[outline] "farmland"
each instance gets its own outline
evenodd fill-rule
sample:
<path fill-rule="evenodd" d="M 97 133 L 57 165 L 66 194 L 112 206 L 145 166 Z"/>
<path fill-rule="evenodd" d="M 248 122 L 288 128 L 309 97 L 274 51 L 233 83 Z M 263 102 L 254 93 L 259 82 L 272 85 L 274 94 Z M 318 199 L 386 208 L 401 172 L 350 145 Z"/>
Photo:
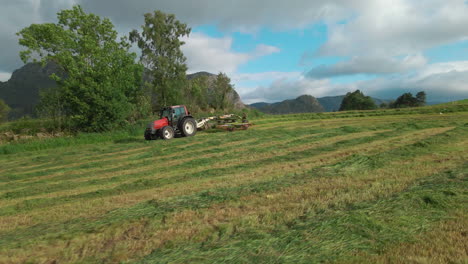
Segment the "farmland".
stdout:
<path fill-rule="evenodd" d="M 312 263 L 316 262 L 361 263 L 391 262 L 396 263 L 452 262 L 459 263 L 467 261 L 468 193 L 468 101 L 452 104 L 421 108 L 313 114 L 267 116 L 252 121 L 255 125 L 250 130 L 234 132 L 205 131 L 190 138 L 180 138 L 167 141 L 143 141 L 141 126 L 127 132 L 82 135 L 75 138 L 56 138 L 0 146 L 0 263 L 210 263 L 219 262 L 242 263 Z"/>

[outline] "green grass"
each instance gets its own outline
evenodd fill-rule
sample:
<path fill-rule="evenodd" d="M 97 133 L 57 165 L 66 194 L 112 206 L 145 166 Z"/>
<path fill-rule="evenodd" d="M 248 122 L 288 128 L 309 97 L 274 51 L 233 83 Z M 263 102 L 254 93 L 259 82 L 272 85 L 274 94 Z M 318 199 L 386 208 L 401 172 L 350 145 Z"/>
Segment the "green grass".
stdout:
<path fill-rule="evenodd" d="M 0 147 L 0 263 L 47 263 L 204 263 L 208 262 L 253 263 L 382 262 L 390 260 L 403 263 L 422 255 L 439 254 L 437 258 L 455 262 L 468 258 L 464 253 L 449 253 L 460 246 L 453 242 L 428 247 L 424 252 L 413 250 L 404 255 L 391 255 L 394 249 L 424 245 L 425 238 L 435 233 L 454 241 L 461 235 L 440 228 L 450 221 L 461 221 L 466 218 L 468 161 L 468 105 L 462 101 L 453 104 L 419 108 L 343 112 L 337 113 L 264 116 L 254 120 L 255 126 L 246 131 L 228 132 L 207 131 L 190 138 L 180 138 L 168 141 L 143 141 L 143 124 L 111 133 L 78 135 L 70 137 L 5 144 Z"/>

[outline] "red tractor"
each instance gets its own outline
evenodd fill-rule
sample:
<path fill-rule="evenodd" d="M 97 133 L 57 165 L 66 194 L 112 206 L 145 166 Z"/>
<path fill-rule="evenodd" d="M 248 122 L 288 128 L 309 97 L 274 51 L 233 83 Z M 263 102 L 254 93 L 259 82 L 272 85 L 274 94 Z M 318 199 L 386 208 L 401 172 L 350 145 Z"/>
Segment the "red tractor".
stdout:
<path fill-rule="evenodd" d="M 159 138 L 166 139 L 171 139 L 175 137 L 175 135 L 180 135 L 185 137 L 194 136 L 197 131 L 197 123 L 196 121 L 187 110 L 186 106 L 182 105 L 175 106 L 165 107 L 160 111 L 160 119 L 153 122 L 148 125 L 145 131 L 144 136 L 146 140 L 153 140 Z"/>

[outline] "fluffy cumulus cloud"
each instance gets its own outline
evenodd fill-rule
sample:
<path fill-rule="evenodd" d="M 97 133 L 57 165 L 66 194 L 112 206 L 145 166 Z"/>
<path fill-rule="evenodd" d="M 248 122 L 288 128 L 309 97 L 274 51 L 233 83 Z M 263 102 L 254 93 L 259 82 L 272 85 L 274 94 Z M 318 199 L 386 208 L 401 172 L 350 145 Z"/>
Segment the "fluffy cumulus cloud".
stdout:
<path fill-rule="evenodd" d="M 412 0 L 375 0 L 355 5 L 356 15 L 342 23 L 329 24 L 329 38 L 326 44 L 318 51 L 319 55 L 335 55 L 350 56 L 364 55 L 395 56 L 416 53 L 432 47 L 462 40 L 468 38 L 468 15 L 468 6 L 465 0 L 425 0 L 424 2 Z"/>
<path fill-rule="evenodd" d="M 216 73 L 221 71 L 230 74 L 235 73 L 239 66 L 255 58 L 272 54 L 280 51 L 279 48 L 262 44 L 258 45 L 255 50 L 249 53 L 243 53 L 232 51 L 232 45 L 233 39 L 230 37 L 211 37 L 201 33 L 193 33 L 189 36 L 182 39 L 187 43 L 181 48 L 187 58 L 188 67 L 190 72 L 206 71 Z"/>

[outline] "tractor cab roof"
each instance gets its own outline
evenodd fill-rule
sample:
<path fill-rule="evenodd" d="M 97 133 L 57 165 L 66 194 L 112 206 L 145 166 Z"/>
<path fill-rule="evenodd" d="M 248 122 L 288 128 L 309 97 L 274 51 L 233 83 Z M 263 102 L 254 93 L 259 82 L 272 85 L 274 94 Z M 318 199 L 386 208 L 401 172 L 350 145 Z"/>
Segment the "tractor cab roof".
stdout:
<path fill-rule="evenodd" d="M 169 106 L 162 108 L 164 109 L 168 109 L 168 108 L 172 109 L 177 108 L 185 108 L 185 105 L 177 105 L 173 106 Z"/>

